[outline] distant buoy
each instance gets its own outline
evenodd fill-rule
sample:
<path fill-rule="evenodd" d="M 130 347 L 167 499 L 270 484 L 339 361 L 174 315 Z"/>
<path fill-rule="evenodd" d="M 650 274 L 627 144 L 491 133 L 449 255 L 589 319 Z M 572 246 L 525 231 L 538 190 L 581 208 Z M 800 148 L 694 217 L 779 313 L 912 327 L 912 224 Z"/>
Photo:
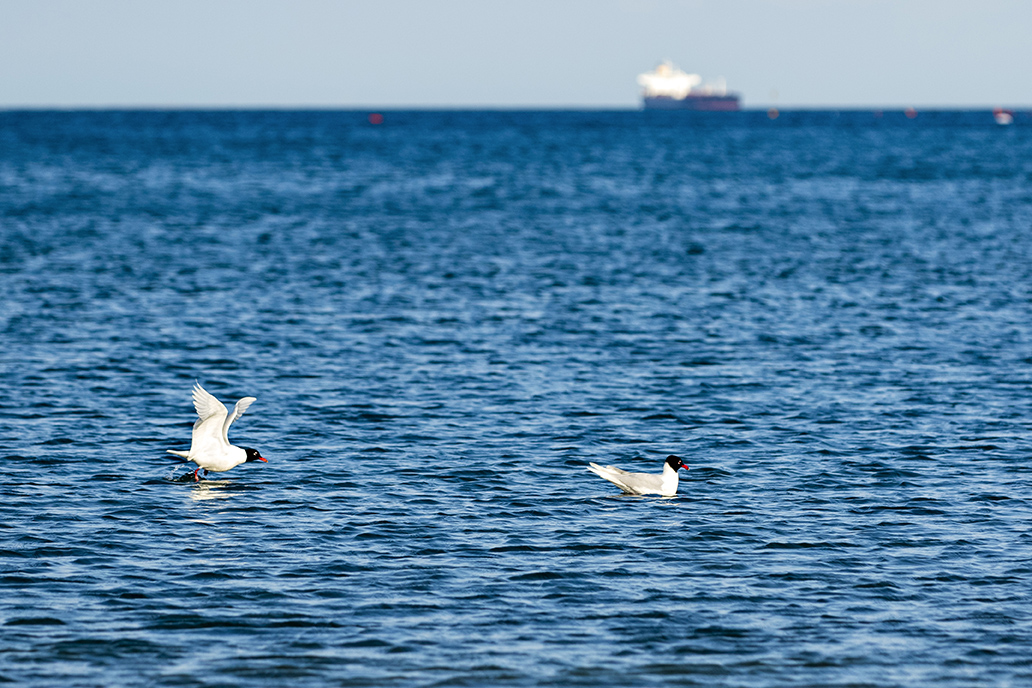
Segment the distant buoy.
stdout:
<path fill-rule="evenodd" d="M 384 116 L 379 113 L 371 113 L 368 117 L 368 121 L 372 124 L 377 125 L 384 123 Z"/>
<path fill-rule="evenodd" d="M 773 107 L 768 110 L 767 114 L 770 120 L 776 120 L 779 116 L 779 110 L 775 107 Z"/>
<path fill-rule="evenodd" d="M 904 111 L 905 116 L 910 119 L 913 119 L 917 117 L 918 113 L 916 109 L 911 106 Z"/>
<path fill-rule="evenodd" d="M 995 108 L 993 114 L 996 123 L 1000 125 L 1009 125 L 1013 123 L 1013 113 L 1012 111 L 1000 108 Z"/>

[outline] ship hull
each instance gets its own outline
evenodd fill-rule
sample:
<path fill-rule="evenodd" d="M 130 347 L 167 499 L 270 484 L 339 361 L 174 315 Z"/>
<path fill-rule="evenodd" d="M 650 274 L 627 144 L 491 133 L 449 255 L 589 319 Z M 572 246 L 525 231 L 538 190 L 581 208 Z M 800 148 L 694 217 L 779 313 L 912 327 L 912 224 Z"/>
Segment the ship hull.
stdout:
<path fill-rule="evenodd" d="M 696 95 L 690 94 L 684 98 L 678 99 L 667 96 L 644 96 L 643 101 L 644 110 L 680 110 L 703 111 L 740 111 L 740 100 L 738 94 L 716 95 Z"/>

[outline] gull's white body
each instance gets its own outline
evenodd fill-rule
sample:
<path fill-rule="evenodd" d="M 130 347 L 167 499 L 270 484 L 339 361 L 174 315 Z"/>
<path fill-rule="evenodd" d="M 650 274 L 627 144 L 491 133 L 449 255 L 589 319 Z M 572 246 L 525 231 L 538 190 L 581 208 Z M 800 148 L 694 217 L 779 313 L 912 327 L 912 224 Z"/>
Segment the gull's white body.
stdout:
<path fill-rule="evenodd" d="M 228 437 L 228 430 L 231 424 L 244 413 L 257 398 L 247 397 L 238 400 L 231 415 L 227 412 L 227 407 L 195 382 L 192 398 L 198 417 L 193 427 L 190 449 L 187 453 L 168 449 L 168 452 L 179 456 L 208 471 L 223 472 L 234 468 L 247 460 L 247 453 L 243 448 L 230 444 Z"/>
<path fill-rule="evenodd" d="M 683 465 L 678 458 L 671 456 L 664 462 L 662 473 L 658 474 L 628 472 L 614 466 L 602 466 L 593 462 L 589 463 L 588 470 L 616 485 L 625 493 L 638 495 L 655 494 L 668 497 L 676 494 L 679 483 L 678 469 L 671 465 L 671 459 L 678 459 L 678 467 Z"/>

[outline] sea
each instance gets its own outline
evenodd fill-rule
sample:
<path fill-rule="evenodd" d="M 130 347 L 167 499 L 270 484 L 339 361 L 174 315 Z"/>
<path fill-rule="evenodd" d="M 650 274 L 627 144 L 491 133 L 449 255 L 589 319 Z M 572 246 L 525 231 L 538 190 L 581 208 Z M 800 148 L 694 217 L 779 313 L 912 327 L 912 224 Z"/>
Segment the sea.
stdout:
<path fill-rule="evenodd" d="M 731 113 L 624 111 L 2 111 L 0 119 L 0 682 L 23 686 L 456 686 L 955 687 L 1032 686 L 1032 113 L 1017 112 L 1005 127 L 989 111 L 747 111 Z M 268 458 L 194 481 L 193 466 L 166 452 L 190 446 L 195 381 L 226 403 L 257 397 L 228 437 Z M 589 461 L 657 474 L 670 453 L 686 461 L 676 497 L 626 495 L 586 469 Z"/>

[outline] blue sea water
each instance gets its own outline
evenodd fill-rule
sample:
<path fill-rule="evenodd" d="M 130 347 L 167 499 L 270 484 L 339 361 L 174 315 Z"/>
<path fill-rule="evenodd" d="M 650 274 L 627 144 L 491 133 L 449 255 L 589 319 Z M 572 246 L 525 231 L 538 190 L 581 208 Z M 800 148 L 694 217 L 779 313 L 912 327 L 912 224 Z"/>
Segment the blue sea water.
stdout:
<path fill-rule="evenodd" d="M 375 126 L 360 112 L 0 112 L 0 681 L 30 686 L 1032 686 L 1032 119 L 1024 112 L 1004 128 L 987 112 L 809 112 L 706 114 L 634 112 L 390 112 Z M 258 399 L 229 435 L 269 458 L 196 483 L 165 449 L 188 449 L 195 379 L 228 404 L 250 394 Z M 584 469 L 590 460 L 654 473 L 671 452 L 690 464 L 674 499 L 626 496 Z"/>

